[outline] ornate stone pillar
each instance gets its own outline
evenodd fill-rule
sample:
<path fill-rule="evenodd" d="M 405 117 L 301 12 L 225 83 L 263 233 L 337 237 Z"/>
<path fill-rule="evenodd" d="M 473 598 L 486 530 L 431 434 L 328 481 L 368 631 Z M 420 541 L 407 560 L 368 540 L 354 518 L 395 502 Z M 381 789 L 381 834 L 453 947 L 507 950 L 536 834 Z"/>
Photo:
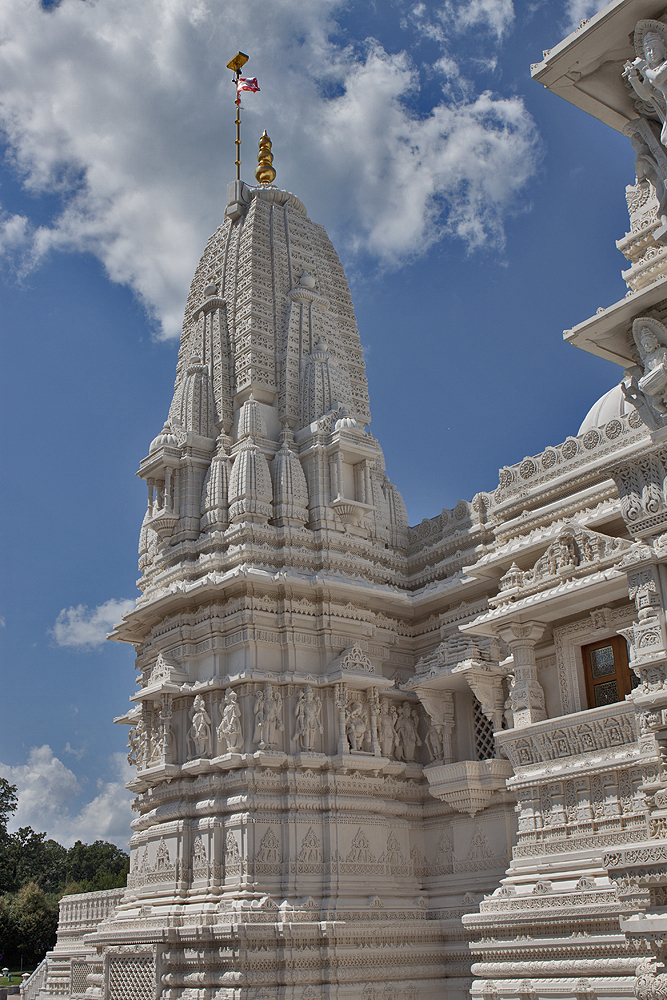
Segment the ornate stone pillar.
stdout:
<path fill-rule="evenodd" d="M 370 722 L 370 730 L 372 751 L 375 756 L 381 756 L 381 750 L 378 735 L 378 717 L 380 709 L 379 693 L 377 687 L 371 687 L 368 693 L 368 698 Z"/>
<path fill-rule="evenodd" d="M 160 718 L 162 726 L 162 763 L 167 764 L 172 764 L 171 741 L 172 701 L 172 695 L 168 693 L 162 693 L 161 698 Z"/>
<path fill-rule="evenodd" d="M 339 735 L 337 749 L 338 754 L 347 754 L 349 751 L 349 744 L 346 733 L 347 686 L 345 682 L 340 682 L 335 685 L 335 703 L 339 716 Z"/>
<path fill-rule="evenodd" d="M 500 627 L 499 635 L 508 646 L 513 656 L 514 664 L 509 698 L 514 728 L 521 728 L 546 719 L 544 692 L 537 679 L 537 669 L 534 651 L 536 644 L 544 633 L 545 625 L 535 621 L 511 623 Z"/>

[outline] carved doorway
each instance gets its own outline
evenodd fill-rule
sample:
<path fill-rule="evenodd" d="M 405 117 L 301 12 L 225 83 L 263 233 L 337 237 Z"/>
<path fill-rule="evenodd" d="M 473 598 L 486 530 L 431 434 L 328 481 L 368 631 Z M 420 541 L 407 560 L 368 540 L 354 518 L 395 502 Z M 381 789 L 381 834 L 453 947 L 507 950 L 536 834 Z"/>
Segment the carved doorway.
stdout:
<path fill-rule="evenodd" d="M 582 647 L 582 656 L 584 667 L 588 706 L 594 708 L 622 701 L 638 683 L 636 676 L 631 672 L 628 665 L 627 644 L 623 637 L 617 635 Z"/>

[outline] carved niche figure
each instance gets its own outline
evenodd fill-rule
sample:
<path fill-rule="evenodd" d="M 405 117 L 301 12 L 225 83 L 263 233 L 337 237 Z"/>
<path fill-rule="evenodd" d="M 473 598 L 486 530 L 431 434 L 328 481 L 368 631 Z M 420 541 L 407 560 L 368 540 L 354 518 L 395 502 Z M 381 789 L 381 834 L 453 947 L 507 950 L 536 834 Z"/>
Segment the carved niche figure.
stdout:
<path fill-rule="evenodd" d="M 625 63 L 623 75 L 627 79 L 640 100 L 639 111 L 646 116 L 655 117 L 662 123 L 661 142 L 667 146 L 667 27 L 659 21 L 646 19 L 637 22 L 634 33 L 635 61 Z"/>
<path fill-rule="evenodd" d="M 444 760 L 444 745 L 441 728 L 436 727 L 430 719 L 426 736 L 426 745 L 432 762 Z"/>
<path fill-rule="evenodd" d="M 389 699 L 385 698 L 381 701 L 378 719 L 378 739 L 380 744 L 381 754 L 384 757 L 391 757 L 394 749 L 394 745 L 396 736 L 394 727 L 397 716 L 396 710 L 393 704 L 390 704 Z"/>
<path fill-rule="evenodd" d="M 638 317 L 634 320 L 632 329 L 633 337 L 640 359 L 640 365 L 628 370 L 631 380 L 629 385 L 622 383 L 622 391 L 627 401 L 636 408 L 645 424 L 653 431 L 667 422 L 667 330 L 661 322 L 651 317 Z"/>
<path fill-rule="evenodd" d="M 565 534 L 558 537 L 552 544 L 549 554 L 549 571 L 552 576 L 561 570 L 576 566 L 578 562 L 574 538 L 570 534 Z"/>
<path fill-rule="evenodd" d="M 631 141 L 635 154 L 635 168 L 637 184 L 626 188 L 626 200 L 631 221 L 633 222 L 637 213 L 645 213 L 649 207 L 650 188 L 653 188 L 658 205 L 657 213 L 663 227 L 667 226 L 667 178 L 665 174 L 664 154 L 660 150 L 659 145 L 648 124 L 641 121 L 631 129 L 626 128 L 626 134 L 630 134 Z M 649 135 L 641 134 L 649 130 Z M 654 233 L 654 238 L 658 238 L 658 234 Z"/>
<path fill-rule="evenodd" d="M 212 723 L 207 711 L 203 695 L 199 694 L 195 696 L 192 708 L 190 710 L 191 726 L 188 732 L 188 754 L 189 758 L 209 756 L 211 752 L 212 730 Z"/>
<path fill-rule="evenodd" d="M 226 692 L 224 700 L 220 702 L 221 720 L 217 730 L 218 743 L 220 748 L 225 748 L 222 752 L 238 753 L 243 751 L 243 740 L 240 709 L 235 691 L 229 688 Z"/>
<path fill-rule="evenodd" d="M 127 760 L 130 765 L 137 765 L 138 769 L 141 769 L 141 740 L 139 739 L 138 726 L 130 729 L 128 736 L 128 741 L 127 745 L 128 751 Z"/>
<path fill-rule="evenodd" d="M 412 709 L 409 701 L 404 701 L 395 724 L 396 744 L 396 756 L 398 760 L 414 761 L 417 747 L 421 747 L 422 743 L 417 731 L 418 717 L 417 711 Z"/>
<path fill-rule="evenodd" d="M 660 413 L 667 413 L 666 397 L 667 381 L 667 331 L 661 322 L 649 318 L 641 318 L 634 321 L 633 326 L 633 336 L 639 351 L 644 373 L 638 383 L 638 387 L 648 399 L 649 403 Z"/>
<path fill-rule="evenodd" d="M 255 719 L 255 724 L 253 736 L 253 743 L 257 744 L 261 750 L 275 747 L 278 742 L 278 733 L 285 729 L 281 718 L 282 710 L 282 697 L 278 691 L 274 691 L 270 683 L 266 683 L 263 689 L 258 692 L 256 696 L 254 709 Z"/>
<path fill-rule="evenodd" d="M 346 725 L 346 733 L 352 750 L 362 750 L 364 738 L 367 728 L 367 720 L 364 706 L 360 701 L 354 700 L 351 704 L 348 710 Z"/>
<path fill-rule="evenodd" d="M 148 768 L 153 760 L 159 758 L 159 741 L 153 734 L 150 721 L 150 715 L 146 716 L 142 714 L 134 728 L 134 735 L 130 734 L 130 741 L 134 746 L 134 759 L 138 770 Z M 133 752 L 132 748 L 127 760 L 132 763 L 131 757 Z"/>
<path fill-rule="evenodd" d="M 293 739 L 298 742 L 303 750 L 314 751 L 317 732 L 323 734 L 323 728 L 321 718 L 322 709 L 321 698 L 314 695 L 312 688 L 309 684 L 304 691 L 299 692 L 296 710 L 296 726 Z"/>

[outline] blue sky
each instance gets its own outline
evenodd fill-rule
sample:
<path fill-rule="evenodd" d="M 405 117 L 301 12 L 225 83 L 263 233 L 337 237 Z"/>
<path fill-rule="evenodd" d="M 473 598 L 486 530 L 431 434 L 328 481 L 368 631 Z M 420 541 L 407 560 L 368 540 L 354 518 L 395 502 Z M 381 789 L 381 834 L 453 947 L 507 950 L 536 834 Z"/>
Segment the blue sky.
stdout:
<path fill-rule="evenodd" d="M 238 47 L 252 55 L 246 71 L 259 78 L 261 92 L 244 99 L 244 177 L 251 180 L 256 140 L 266 126 L 274 144 L 276 183 L 302 197 L 312 218 L 326 226 L 347 269 L 367 363 L 374 433 L 385 450 L 388 473 L 404 494 L 411 523 L 497 485 L 498 469 L 574 434 L 590 405 L 621 378 L 621 370 L 562 343 L 562 331 L 624 296 L 623 258 L 614 245 L 627 229 L 624 187 L 635 180 L 630 142 L 531 82 L 529 68 L 596 4 L 478 0 L 351 2 L 328 0 L 232 3 L 201 0 L 64 0 L 45 9 L 34 0 L 6 0 L 0 13 L 0 119 L 5 141 L 0 173 L 0 297 L 3 320 L 4 475 L 0 646 L 6 723 L 0 731 L 0 772 L 21 787 L 19 820 L 66 842 L 103 836 L 124 844 L 130 815 L 122 784 L 126 730 L 110 722 L 125 710 L 134 684 L 133 650 L 100 639 L 136 590 L 136 548 L 146 489 L 133 475 L 168 412 L 175 372 L 177 333 L 190 279 L 208 236 L 222 220 L 226 182 L 233 177 L 233 89 L 224 65 Z"/>

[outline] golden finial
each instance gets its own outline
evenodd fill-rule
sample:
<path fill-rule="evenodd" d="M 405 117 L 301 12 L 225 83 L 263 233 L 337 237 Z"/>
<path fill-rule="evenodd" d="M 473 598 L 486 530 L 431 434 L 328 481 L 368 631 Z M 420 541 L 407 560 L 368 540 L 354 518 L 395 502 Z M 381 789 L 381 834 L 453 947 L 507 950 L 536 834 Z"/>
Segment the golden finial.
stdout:
<path fill-rule="evenodd" d="M 259 141 L 258 165 L 255 171 L 255 177 L 258 183 L 263 184 L 271 184 L 275 178 L 276 172 L 272 165 L 273 160 L 273 156 L 271 152 L 272 144 L 265 129 Z"/>

